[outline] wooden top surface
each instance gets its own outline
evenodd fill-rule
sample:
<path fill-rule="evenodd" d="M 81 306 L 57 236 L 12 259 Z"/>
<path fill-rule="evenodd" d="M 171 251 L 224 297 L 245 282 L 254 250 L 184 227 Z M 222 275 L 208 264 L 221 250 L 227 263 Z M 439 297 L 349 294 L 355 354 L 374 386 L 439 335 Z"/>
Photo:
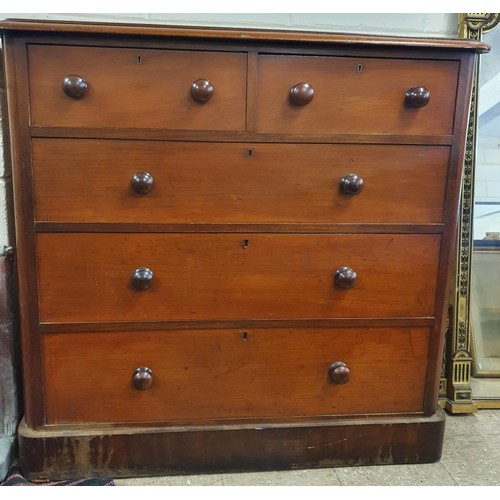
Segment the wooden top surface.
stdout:
<path fill-rule="evenodd" d="M 8 19 L 0 23 L 0 31 L 32 31 L 50 33 L 70 33 L 111 34 L 133 36 L 179 37 L 196 38 L 240 40 L 265 40 L 287 42 L 307 42 L 331 44 L 360 45 L 428 48 L 472 50 L 481 53 L 489 52 L 491 48 L 487 43 L 467 39 L 400 37 L 321 32 L 232 28 L 175 26 L 146 24 L 123 24 L 34 20 Z"/>

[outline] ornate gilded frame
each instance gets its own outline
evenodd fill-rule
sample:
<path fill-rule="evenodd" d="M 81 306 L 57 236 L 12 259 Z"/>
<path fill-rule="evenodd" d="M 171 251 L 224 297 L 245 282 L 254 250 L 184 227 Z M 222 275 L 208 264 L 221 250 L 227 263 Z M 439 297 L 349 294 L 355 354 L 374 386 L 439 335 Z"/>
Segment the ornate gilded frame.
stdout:
<path fill-rule="evenodd" d="M 459 227 L 456 262 L 455 285 L 452 289 L 448 322 L 448 326 L 440 389 L 440 401 L 442 406 L 452 413 L 472 413 L 478 409 L 478 405 L 473 399 L 471 384 L 472 367 L 471 336 L 469 320 L 472 242 L 472 226 L 473 216 L 477 113 L 478 61 L 476 61 L 473 84 L 466 146 L 459 217 Z M 459 37 L 481 40 L 483 33 L 490 31 L 500 24 L 500 13 L 467 13 L 459 15 Z"/>

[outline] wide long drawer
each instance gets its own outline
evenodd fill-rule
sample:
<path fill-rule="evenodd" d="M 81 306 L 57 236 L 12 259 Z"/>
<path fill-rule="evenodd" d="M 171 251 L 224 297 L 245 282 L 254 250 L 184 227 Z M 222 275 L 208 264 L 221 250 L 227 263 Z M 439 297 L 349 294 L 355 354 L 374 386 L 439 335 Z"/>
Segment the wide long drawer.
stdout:
<path fill-rule="evenodd" d="M 349 235 L 269 234 L 113 234 L 58 233 L 37 235 L 40 321 L 45 322 L 80 322 L 189 320 L 372 317 L 433 317 L 441 236 L 437 234 L 353 234 Z"/>
<path fill-rule="evenodd" d="M 276 418 L 352 414 L 422 412 L 427 368 L 426 361 L 429 343 L 429 330 L 424 328 L 403 328 L 283 329 L 219 330 L 53 334 L 44 336 L 44 378 L 47 419 L 48 424 L 88 422 L 143 422 L 177 420 Z"/>
<path fill-rule="evenodd" d="M 436 135 L 452 133 L 459 66 L 458 61 L 442 61 L 377 58 L 263 55 L 259 56 L 257 130 L 263 132 L 312 133 L 365 133 L 409 135 L 413 134 Z"/>
<path fill-rule="evenodd" d="M 58 222 L 251 223 L 442 223 L 449 156 L 449 147 L 364 145 L 286 144 L 237 144 L 102 140 L 33 139 L 33 166 L 36 220 Z"/>
<path fill-rule="evenodd" d="M 31 45 L 28 49 L 31 124 L 39 126 L 185 129 L 190 130 L 230 130 L 241 131 L 245 129 L 246 106 L 246 74 L 247 56 L 243 53 L 204 51 L 109 48 Z"/>

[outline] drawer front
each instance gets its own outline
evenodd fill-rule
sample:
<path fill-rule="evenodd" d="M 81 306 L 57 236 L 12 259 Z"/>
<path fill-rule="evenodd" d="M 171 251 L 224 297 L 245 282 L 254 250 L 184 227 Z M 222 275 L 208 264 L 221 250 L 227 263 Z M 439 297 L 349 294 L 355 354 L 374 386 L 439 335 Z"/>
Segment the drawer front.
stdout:
<path fill-rule="evenodd" d="M 257 128 L 261 132 L 322 133 L 362 133 L 446 135 L 452 134 L 459 65 L 457 61 L 438 61 L 333 57 L 282 56 L 264 55 L 259 58 Z M 407 90 L 415 87 L 425 87 L 430 93 L 430 101 L 424 107 L 413 108 L 404 103 Z M 302 99 L 298 105 L 290 101 L 291 88 L 297 88 L 298 99 Z M 312 89 L 294 87 L 301 83 L 308 83 Z M 304 105 L 313 93 L 312 101 Z"/>
<path fill-rule="evenodd" d="M 309 329 L 237 330 L 130 332 L 55 334 L 44 336 L 44 379 L 48 424 L 87 422 L 129 422 L 178 420 L 299 417 L 317 415 L 413 412 L 422 412 L 430 331 L 424 328 L 403 328 L 381 328 Z M 329 366 L 338 361 L 345 363 L 350 373 L 348 382 L 344 384 L 334 383 L 329 375 Z M 338 382 L 343 380 L 336 368 L 332 379 Z M 136 374 L 137 368 L 149 368 L 150 372 L 145 369 Z"/>
<path fill-rule="evenodd" d="M 80 127 L 144 128 L 203 130 L 244 130 L 246 109 L 246 54 L 217 52 L 53 46 L 31 45 L 28 50 L 29 62 L 29 83 L 31 118 L 32 125 L 45 126 Z M 70 75 L 79 76 L 87 83 L 87 92 L 77 99 L 67 95 L 63 89 L 63 80 Z M 192 84 L 199 80 L 208 80 L 212 87 L 212 96 L 207 102 L 198 102 L 191 95 Z M 69 82 L 68 92 L 74 92 L 71 88 L 81 88 L 81 84 Z M 203 84 L 198 83 L 199 95 L 203 92 Z"/>
<path fill-rule="evenodd" d="M 69 222 L 236 223 L 437 223 L 443 222 L 443 209 L 449 158 L 449 147 L 299 144 L 240 144 L 160 142 L 149 141 L 33 139 L 33 161 L 36 219 L 40 221 Z M 359 182 L 363 183 L 362 191 L 358 191 Z"/>
<path fill-rule="evenodd" d="M 430 317 L 434 315 L 434 303 L 441 235 L 435 234 L 412 235 L 396 234 L 320 235 L 298 234 L 104 234 L 62 234 L 38 234 L 37 240 L 40 318 L 42 322 L 69 322 L 249 319 L 364 317 Z M 349 270 L 343 267 L 349 267 L 357 276 L 357 282 Z"/>

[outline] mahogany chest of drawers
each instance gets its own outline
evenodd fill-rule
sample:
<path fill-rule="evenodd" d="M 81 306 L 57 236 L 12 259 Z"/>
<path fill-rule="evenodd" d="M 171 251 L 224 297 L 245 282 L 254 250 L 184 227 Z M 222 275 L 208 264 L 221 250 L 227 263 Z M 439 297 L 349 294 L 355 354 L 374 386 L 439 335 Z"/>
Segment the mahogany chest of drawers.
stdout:
<path fill-rule="evenodd" d="M 487 46 L 469 41 L 402 39 L 297 32 L 226 30 L 7 21 L 2 25 L 13 175 L 20 313 L 24 365 L 25 417 L 19 429 L 20 455 L 25 474 L 33 478 L 62 478 L 85 474 L 127 475 L 435 461 L 440 457 L 445 416 L 437 407 L 437 390 L 443 344 L 443 325 L 455 237 L 461 168 L 474 56 Z"/>

